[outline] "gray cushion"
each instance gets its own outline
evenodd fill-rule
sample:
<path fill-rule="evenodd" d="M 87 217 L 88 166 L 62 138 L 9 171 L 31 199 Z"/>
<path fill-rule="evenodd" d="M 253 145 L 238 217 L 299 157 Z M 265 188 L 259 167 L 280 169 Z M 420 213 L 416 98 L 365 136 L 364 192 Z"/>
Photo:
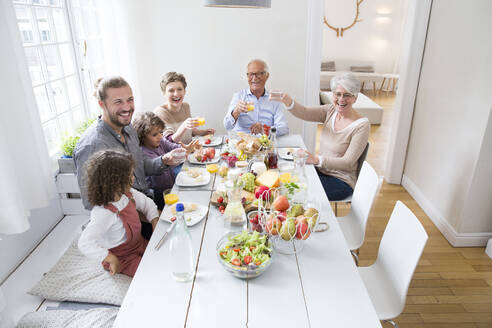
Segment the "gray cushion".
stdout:
<path fill-rule="evenodd" d="M 335 71 L 335 62 L 333 61 L 329 61 L 327 62 L 322 62 L 321 65 L 321 71 Z"/>
<path fill-rule="evenodd" d="M 350 71 L 355 72 L 362 72 L 373 73 L 374 71 L 374 67 L 372 66 L 350 66 Z"/>
<path fill-rule="evenodd" d="M 119 308 L 97 308 L 85 311 L 59 310 L 34 312 L 24 315 L 18 323 L 17 328 L 47 328 L 51 327 L 55 328 L 93 328 L 91 327 L 111 328 L 118 313 Z"/>
<path fill-rule="evenodd" d="M 101 263 L 88 258 L 80 252 L 77 246 L 78 236 L 76 239 L 52 269 L 31 289 L 30 294 L 51 300 L 60 301 L 69 301 L 121 305 L 132 279 L 126 275 L 118 274 L 111 276 L 108 271 L 104 270 Z"/>

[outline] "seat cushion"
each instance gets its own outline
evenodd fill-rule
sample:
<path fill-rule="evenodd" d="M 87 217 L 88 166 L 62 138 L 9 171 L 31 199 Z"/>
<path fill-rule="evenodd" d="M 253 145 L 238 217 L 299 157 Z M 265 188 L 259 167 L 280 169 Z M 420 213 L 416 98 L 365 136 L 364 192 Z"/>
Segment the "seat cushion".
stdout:
<path fill-rule="evenodd" d="M 17 328 L 39 328 L 54 327 L 77 328 L 91 328 L 93 327 L 110 328 L 113 324 L 119 309 L 117 308 L 96 308 L 91 310 L 83 311 L 62 310 L 42 311 L 28 313 L 22 317 L 17 326 Z"/>
<path fill-rule="evenodd" d="M 108 304 L 121 305 L 131 282 L 131 278 L 125 275 L 117 274 L 113 276 L 103 269 L 101 263 L 88 258 L 80 252 L 77 246 L 78 236 L 76 239 L 56 264 L 29 292 L 29 294 L 56 301 L 69 301 L 93 303 L 104 303 Z"/>

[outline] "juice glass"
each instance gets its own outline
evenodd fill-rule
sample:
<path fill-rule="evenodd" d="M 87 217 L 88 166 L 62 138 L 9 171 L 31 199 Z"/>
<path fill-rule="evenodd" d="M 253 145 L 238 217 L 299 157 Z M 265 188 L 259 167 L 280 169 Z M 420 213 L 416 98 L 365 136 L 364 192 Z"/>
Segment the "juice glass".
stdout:
<path fill-rule="evenodd" d="M 217 164 L 209 164 L 207 165 L 206 166 L 206 170 L 210 173 L 212 174 L 217 172 L 218 170 L 219 169 Z"/>
<path fill-rule="evenodd" d="M 250 111 L 254 111 L 254 103 L 252 102 L 248 102 L 247 105 L 247 110 Z"/>
<path fill-rule="evenodd" d="M 282 96 L 283 92 L 282 90 L 270 90 L 271 100 L 276 101 L 280 101 L 282 100 Z"/>
<path fill-rule="evenodd" d="M 205 124 L 205 118 L 203 117 L 199 117 L 198 116 L 197 121 L 198 126 L 206 125 Z"/>
<path fill-rule="evenodd" d="M 179 199 L 179 198 L 177 194 L 173 194 L 169 193 L 171 194 L 166 194 L 164 197 L 165 204 L 170 205 L 175 204 Z"/>

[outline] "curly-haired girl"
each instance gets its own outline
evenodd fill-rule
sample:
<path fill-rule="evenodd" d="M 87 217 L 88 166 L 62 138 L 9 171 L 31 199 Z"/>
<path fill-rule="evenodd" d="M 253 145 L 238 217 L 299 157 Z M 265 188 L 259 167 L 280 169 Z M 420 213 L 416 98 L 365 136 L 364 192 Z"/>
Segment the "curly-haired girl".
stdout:
<path fill-rule="evenodd" d="M 166 126 L 164 122 L 155 114 L 151 112 L 138 113 L 132 124 L 137 132 L 141 148 L 144 154 L 151 158 L 160 157 L 174 149 L 182 147 L 189 153 L 199 146 L 198 140 L 192 140 L 189 144 L 175 143 L 163 137 L 163 132 Z M 172 188 L 175 181 L 175 176 L 182 166 L 165 168 L 161 175 L 147 177 L 150 187 L 154 192 L 154 199 L 160 211 L 164 207 L 163 196 L 163 192 Z"/>
<path fill-rule="evenodd" d="M 141 236 L 141 224 L 138 211 L 143 214 L 148 221 L 152 223 L 153 230 L 158 221 L 158 213 L 157 208 L 153 201 L 142 193 L 132 188 L 134 163 L 132 155 L 121 151 L 108 149 L 97 152 L 90 157 L 86 164 L 85 169 L 87 180 L 88 200 L 94 206 L 91 211 L 89 223 L 82 233 L 78 243 L 79 249 L 88 257 L 101 261 L 104 268 L 112 274 L 121 273 L 133 277 L 142 257 L 148 242 Z"/>

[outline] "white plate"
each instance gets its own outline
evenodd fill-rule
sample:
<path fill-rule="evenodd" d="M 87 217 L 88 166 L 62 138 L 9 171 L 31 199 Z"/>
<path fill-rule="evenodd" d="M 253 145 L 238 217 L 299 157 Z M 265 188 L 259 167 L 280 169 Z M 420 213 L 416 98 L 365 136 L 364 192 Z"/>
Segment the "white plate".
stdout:
<path fill-rule="evenodd" d="M 195 203 L 197 207 L 198 208 L 194 211 L 190 212 L 185 212 L 184 215 L 185 221 L 187 225 L 188 226 L 192 226 L 196 224 L 202 220 L 206 215 L 208 211 L 208 206 L 206 206 L 199 204 Z M 162 212 L 160 218 L 161 219 L 168 222 L 172 222 L 171 221 L 170 219 L 176 215 L 172 213 L 169 206 L 166 206 Z M 186 207 L 186 204 L 192 204 L 189 202 L 182 202 Z M 176 204 L 172 205 L 171 206 L 176 206 L 174 205 Z"/>
<path fill-rule="evenodd" d="M 218 150 L 216 150 L 214 158 L 210 160 L 208 160 L 204 162 L 200 162 L 195 159 L 194 154 L 189 154 L 187 160 L 192 164 L 202 164 L 204 165 L 214 163 L 218 163 L 220 160 L 220 151 Z"/>
<path fill-rule="evenodd" d="M 222 144 L 222 137 L 216 136 L 210 137 L 211 141 L 209 144 L 206 144 L 204 143 L 207 138 L 205 137 L 199 137 L 198 139 L 201 145 L 205 147 L 217 146 Z"/>
<path fill-rule="evenodd" d="M 210 173 L 205 170 L 207 169 L 201 168 L 191 168 L 195 170 L 200 170 L 203 174 L 197 178 L 193 178 L 189 176 L 186 169 L 182 169 L 176 178 L 175 183 L 176 185 L 184 187 L 197 186 L 207 185 L 210 181 Z"/>
<path fill-rule="evenodd" d="M 291 148 L 278 148 L 278 153 L 279 157 L 285 160 L 293 160 L 293 152 L 301 148 L 293 147 Z"/>

